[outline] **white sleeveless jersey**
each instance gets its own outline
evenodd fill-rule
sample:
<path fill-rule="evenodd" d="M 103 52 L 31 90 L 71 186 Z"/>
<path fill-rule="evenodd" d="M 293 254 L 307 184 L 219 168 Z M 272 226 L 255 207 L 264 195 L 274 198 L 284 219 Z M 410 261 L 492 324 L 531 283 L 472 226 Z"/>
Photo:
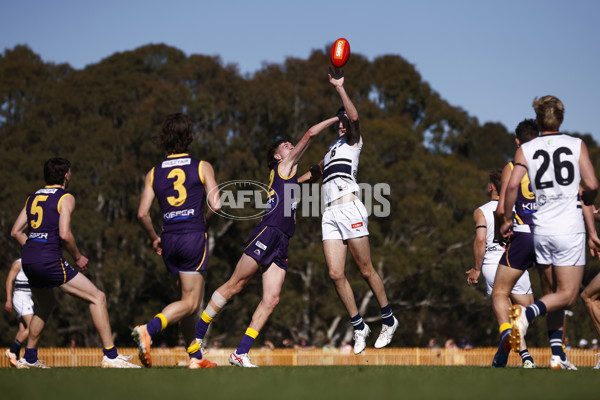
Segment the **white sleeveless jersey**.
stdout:
<path fill-rule="evenodd" d="M 498 204 L 498 200 L 493 200 L 477 208 L 483 212 L 486 223 L 487 230 L 486 233 L 486 248 L 483 260 L 483 264 L 492 264 L 496 265 L 499 263 L 500 259 L 503 254 L 505 249 L 500 245 L 498 240 L 495 237 L 495 222 L 494 213 L 496 210 Z"/>
<path fill-rule="evenodd" d="M 17 290 L 30 290 L 29 287 L 29 282 L 27 277 L 23 270 L 23 268 L 21 268 L 17 274 L 15 278 L 14 285 L 14 289 Z M 21 261 L 21 259 L 19 259 L 15 261 Z"/>
<path fill-rule="evenodd" d="M 522 145 L 522 150 L 528 165 L 528 172 L 537 204 L 537 211 L 533 214 L 534 234 L 550 236 L 579 233 L 585 233 L 585 229 L 581 205 L 579 198 L 580 178 L 579 162 L 581 147 L 581 139 L 558 133 L 538 137 Z"/>
<path fill-rule="evenodd" d="M 324 203 L 327 204 L 349 193 L 359 193 L 359 188 L 356 181 L 359 159 L 363 143 L 361 136 L 357 147 L 348 145 L 345 135 L 335 141 L 330 147 L 324 158 L 323 183 L 323 191 Z"/>

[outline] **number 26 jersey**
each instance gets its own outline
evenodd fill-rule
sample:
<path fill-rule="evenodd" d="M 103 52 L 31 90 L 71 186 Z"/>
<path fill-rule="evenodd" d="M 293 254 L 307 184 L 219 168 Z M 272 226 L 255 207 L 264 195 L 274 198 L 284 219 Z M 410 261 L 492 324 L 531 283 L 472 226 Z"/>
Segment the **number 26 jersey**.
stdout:
<path fill-rule="evenodd" d="M 581 139 L 557 133 L 540 136 L 522 145 L 522 150 L 528 165 L 528 171 L 537 204 L 537 210 L 533 215 L 534 230 L 535 234 L 551 236 L 585 232 L 582 210 L 579 197 L 580 179 L 579 161 L 581 149 Z"/>

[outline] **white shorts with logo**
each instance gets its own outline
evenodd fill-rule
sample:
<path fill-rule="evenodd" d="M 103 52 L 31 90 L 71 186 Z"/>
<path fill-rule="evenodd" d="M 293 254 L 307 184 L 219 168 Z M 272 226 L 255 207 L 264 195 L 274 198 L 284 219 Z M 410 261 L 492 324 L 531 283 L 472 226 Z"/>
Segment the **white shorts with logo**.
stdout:
<path fill-rule="evenodd" d="M 325 209 L 322 219 L 322 228 L 323 240 L 327 240 L 338 239 L 343 240 L 365 236 L 369 235 L 368 228 L 368 214 L 364 205 L 359 199 L 354 201 L 330 206 Z"/>
<path fill-rule="evenodd" d="M 543 265 L 564 266 L 585 266 L 586 260 L 586 233 L 577 233 L 575 234 L 560 235 L 552 236 L 534 235 L 534 242 L 537 264 Z"/>
<path fill-rule="evenodd" d="M 484 278 L 486 285 L 486 290 L 488 295 L 491 295 L 493 287 L 498 264 L 485 264 L 485 262 L 482 266 L 482 274 Z M 512 294 L 532 294 L 532 289 L 529 277 L 529 273 L 526 269 L 524 272 L 514 285 L 511 291 Z"/>
<path fill-rule="evenodd" d="M 14 310 L 18 313 L 18 318 L 20 318 L 24 315 L 34 314 L 34 304 L 32 299 L 32 295 L 31 291 L 27 290 L 13 290 L 13 296 L 12 301 Z"/>

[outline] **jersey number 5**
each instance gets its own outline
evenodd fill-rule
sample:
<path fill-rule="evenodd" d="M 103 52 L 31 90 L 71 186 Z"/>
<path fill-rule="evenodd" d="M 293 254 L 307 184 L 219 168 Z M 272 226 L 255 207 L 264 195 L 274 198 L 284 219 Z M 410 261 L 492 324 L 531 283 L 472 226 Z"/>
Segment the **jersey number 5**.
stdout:
<path fill-rule="evenodd" d="M 41 225 L 43 217 L 43 208 L 37 203 L 46 201 L 48 197 L 47 195 L 39 195 L 33 200 L 30 212 L 31 214 L 36 216 L 36 219 L 30 221 L 30 224 L 33 229 L 37 229 Z"/>

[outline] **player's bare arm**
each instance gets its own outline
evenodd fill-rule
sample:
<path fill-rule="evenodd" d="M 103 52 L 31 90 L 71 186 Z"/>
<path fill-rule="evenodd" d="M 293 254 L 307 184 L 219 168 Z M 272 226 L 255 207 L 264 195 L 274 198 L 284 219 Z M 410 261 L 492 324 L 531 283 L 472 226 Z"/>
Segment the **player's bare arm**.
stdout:
<path fill-rule="evenodd" d="M 7 299 L 6 300 L 4 309 L 8 312 L 12 312 L 12 302 L 13 284 L 16 277 L 21 268 L 20 262 L 16 261 L 11 265 L 8 275 L 6 279 L 6 295 Z"/>
<path fill-rule="evenodd" d="M 497 207 L 496 211 L 496 215 L 500 218 L 504 218 L 504 207 L 506 190 L 512 171 L 510 164 L 508 164 L 503 168 L 501 182 L 501 190 L 499 194 L 499 198 Z"/>
<path fill-rule="evenodd" d="M 581 150 L 579 164 L 582 185 L 585 189 L 581 197 L 583 201 L 586 205 L 592 205 L 597 195 L 598 189 L 598 182 L 594 172 L 594 168 L 591 162 L 587 148 L 587 147 L 583 141 L 581 143 Z"/>
<path fill-rule="evenodd" d="M 153 247 L 158 255 L 161 255 L 162 251 L 161 244 L 161 240 L 154 229 L 150 215 L 150 210 L 155 197 L 155 194 L 151 184 L 152 180 L 152 170 L 146 175 L 144 188 L 142 193 L 138 210 L 138 220 L 150 238 L 152 242 Z"/>
<path fill-rule="evenodd" d="M 305 183 L 303 182 L 311 183 L 316 182 L 322 175 L 324 167 L 324 160 L 321 160 L 320 162 L 310 167 L 309 171 L 308 171 L 298 178 L 298 183 Z"/>
<path fill-rule="evenodd" d="M 339 117 L 335 116 L 314 125 L 307 131 L 296 145 L 291 151 L 286 159 L 281 161 L 279 168 L 280 172 L 285 176 L 292 176 L 296 171 L 297 165 L 313 139 L 315 137 L 324 130 L 339 121 Z"/>
<path fill-rule="evenodd" d="M 473 247 L 475 262 L 475 266 L 466 272 L 467 276 L 467 284 L 469 285 L 478 283 L 478 279 L 481 273 L 481 270 L 485 253 L 486 242 L 487 224 L 484 214 L 480 209 L 475 209 L 473 216 L 475 224 L 475 238 Z"/>
<path fill-rule="evenodd" d="M 71 230 L 71 215 L 75 208 L 75 199 L 73 195 L 68 194 L 60 201 L 60 208 L 61 210 L 59 220 L 59 234 L 63 242 L 65 248 L 73 258 L 78 267 L 84 272 L 87 268 L 88 261 L 87 257 L 83 256 L 77 247 L 76 242 Z"/>
<path fill-rule="evenodd" d="M 211 164 L 203 160 L 202 165 L 202 169 L 203 183 L 205 187 L 205 191 L 207 194 L 207 199 L 210 206 L 206 212 L 205 218 L 208 225 L 213 218 L 215 214 L 220 211 L 221 207 L 220 197 L 218 187 L 215 176 L 214 170 Z"/>
<path fill-rule="evenodd" d="M 329 81 L 334 87 L 340 96 L 347 116 L 349 129 L 345 134 L 348 135 L 348 140 L 349 144 L 357 144 L 361 135 L 358 111 L 357 110 L 344 88 L 344 75 L 343 70 L 339 70 L 338 68 L 333 69 L 330 67 L 330 72 L 328 75 Z"/>
<path fill-rule="evenodd" d="M 19 214 L 12 227 L 11 232 L 11 236 L 16 239 L 21 246 L 24 246 L 27 240 L 27 234 L 24 232 L 27 228 L 28 223 L 27 216 L 26 207 L 24 207 Z"/>
<path fill-rule="evenodd" d="M 505 238 L 509 237 L 512 233 L 511 230 L 513 226 L 512 211 L 516 201 L 521 181 L 527 172 L 527 163 L 521 148 L 519 148 L 515 155 L 514 167 L 507 185 L 504 201 L 504 212 L 503 223 L 500 229 L 501 235 Z"/>

